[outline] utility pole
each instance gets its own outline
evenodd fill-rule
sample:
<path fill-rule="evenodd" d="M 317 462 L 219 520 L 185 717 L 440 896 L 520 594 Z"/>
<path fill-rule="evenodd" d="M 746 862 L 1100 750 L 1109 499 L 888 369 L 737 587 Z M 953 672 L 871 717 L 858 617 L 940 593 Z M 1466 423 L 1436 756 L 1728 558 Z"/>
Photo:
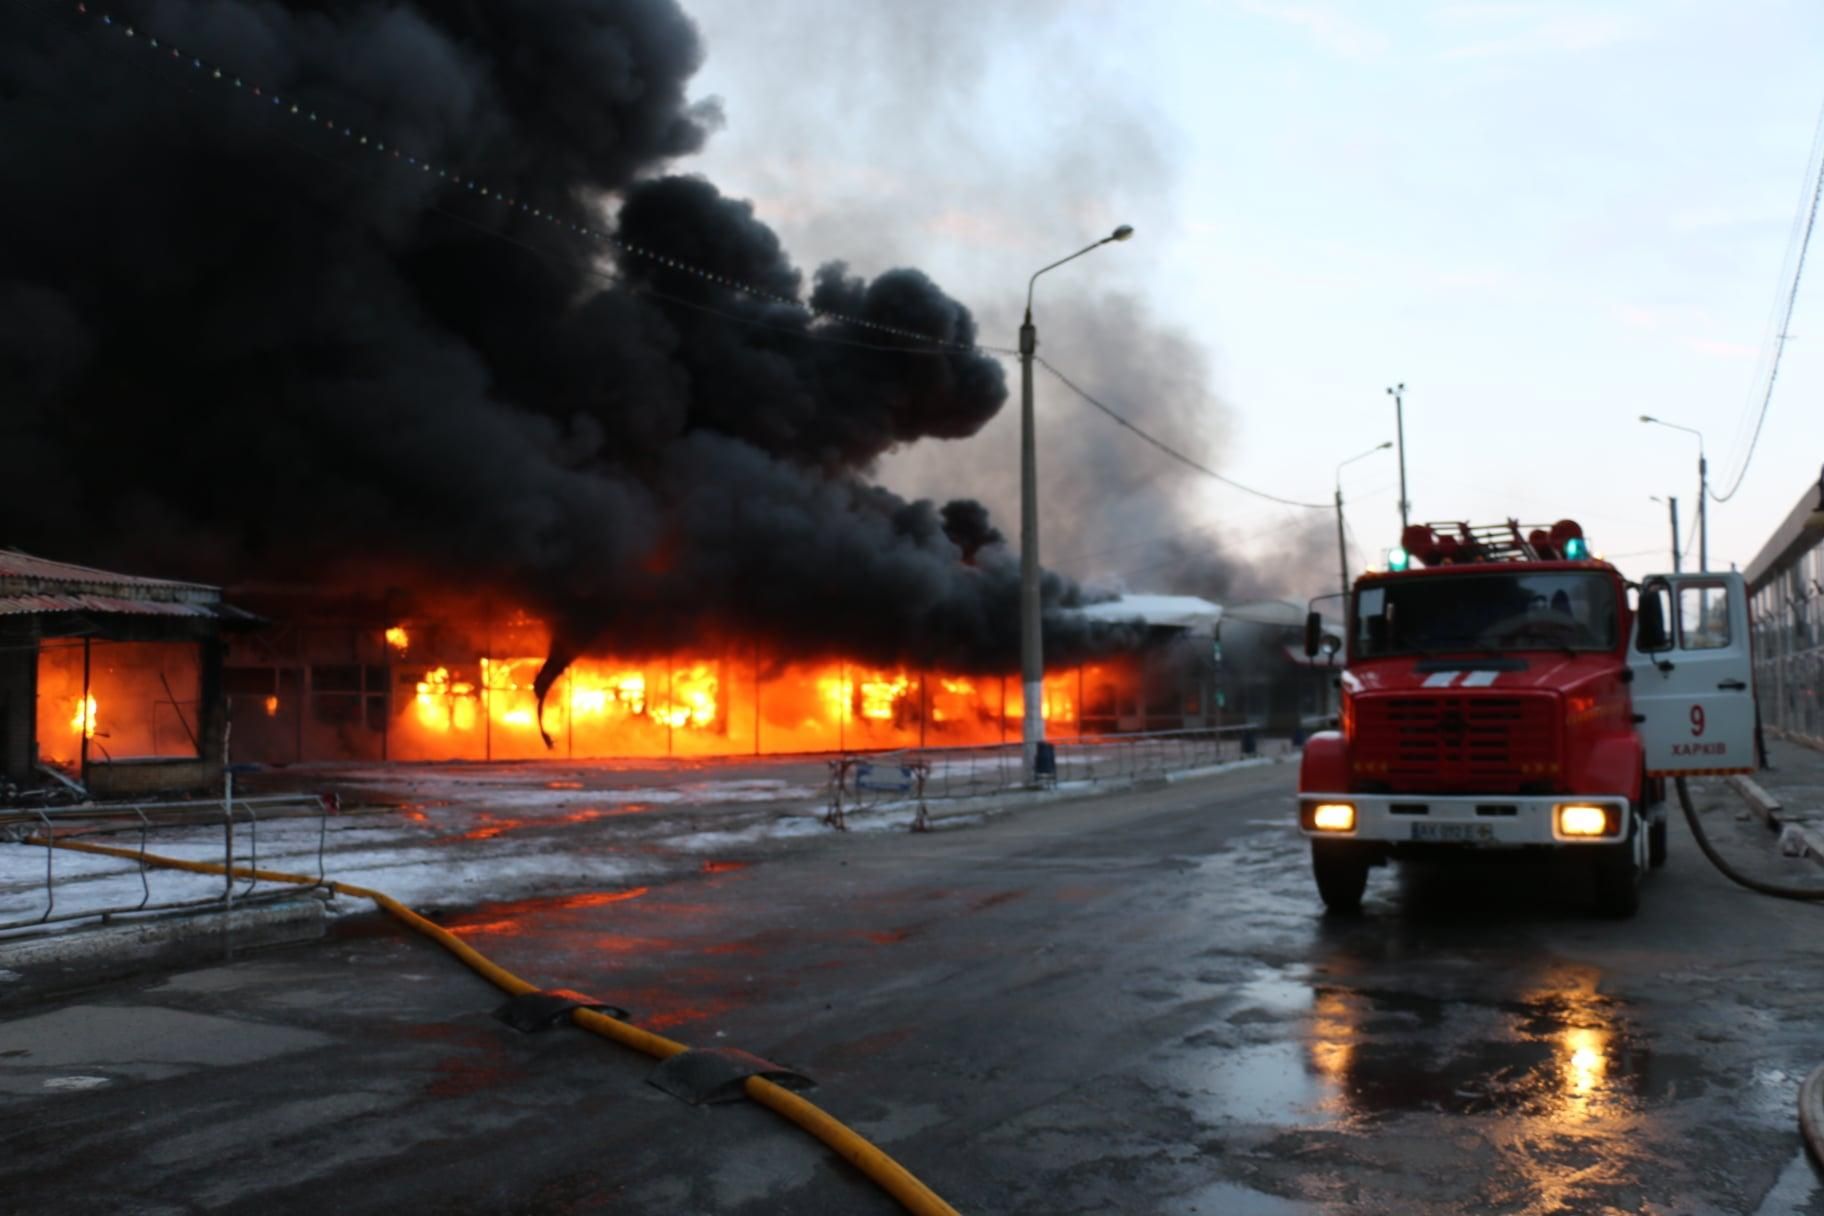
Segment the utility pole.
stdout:
<path fill-rule="evenodd" d="M 1699 449 L 1699 470 L 1700 480 L 1699 503 L 1699 572 L 1708 572 L 1707 517 L 1707 463 L 1703 433 L 1697 429 L 1666 421 L 1650 415 L 1642 415 L 1638 418 L 1642 423 L 1658 425 L 1682 431 L 1697 438 Z"/>
<path fill-rule="evenodd" d="M 1021 394 L 1021 583 L 1020 624 L 1023 701 L 1023 773 L 1028 784 L 1038 784 L 1036 769 L 1039 745 L 1044 739 L 1044 725 L 1040 699 L 1042 695 L 1043 667 L 1037 489 L 1035 420 L 1033 389 L 1033 362 L 1036 349 L 1036 330 L 1031 319 L 1030 302 L 1018 335 L 1022 375 Z"/>
<path fill-rule="evenodd" d="M 1650 497 L 1651 501 L 1668 503 L 1670 519 L 1672 572 L 1677 573 L 1681 571 L 1681 550 L 1678 511 L 1678 500 L 1675 495 L 1662 500 L 1656 495 Z"/>
<path fill-rule="evenodd" d="M 1040 577 L 1035 424 L 1033 397 L 1033 363 L 1036 351 L 1036 330 L 1032 318 L 1033 289 L 1039 276 L 1107 243 L 1128 240 L 1134 232 L 1131 226 L 1121 225 L 1106 237 L 1035 272 L 1029 280 L 1025 314 L 1019 333 L 1021 376 L 1021 574 L 1020 620 L 1023 703 L 1023 770 L 1027 785 L 1038 785 L 1037 765 L 1040 745 L 1044 742 L 1043 694 L 1042 613 Z"/>
<path fill-rule="evenodd" d="M 1350 611 L 1344 512 L 1340 478 L 1342 470 L 1350 464 L 1393 446 L 1393 441 L 1386 441 L 1341 462 L 1336 466 L 1334 485 L 1334 501 L 1336 517 L 1339 558 L 1340 589 L 1343 596 L 1343 616 L 1346 630 L 1354 628 L 1350 618 Z"/>
<path fill-rule="evenodd" d="M 1345 602 L 1344 618 L 1347 618 L 1347 599 L 1349 587 L 1349 577 L 1347 571 L 1347 562 L 1343 505 L 1343 498 L 1339 484 L 1335 491 L 1335 507 L 1338 547 L 1339 551 L 1339 586 L 1344 596 Z"/>
<path fill-rule="evenodd" d="M 1699 525 L 1700 572 L 1708 572 L 1707 547 L 1707 464 L 1700 435 L 1700 457 L 1699 464 L 1700 480 Z"/>
<path fill-rule="evenodd" d="M 1403 395 L 1405 388 L 1403 382 L 1385 389 L 1387 393 L 1394 398 L 1396 405 L 1396 430 L 1400 475 L 1400 510 L 1402 533 L 1410 523 L 1410 504 L 1408 499 L 1403 426 Z"/>

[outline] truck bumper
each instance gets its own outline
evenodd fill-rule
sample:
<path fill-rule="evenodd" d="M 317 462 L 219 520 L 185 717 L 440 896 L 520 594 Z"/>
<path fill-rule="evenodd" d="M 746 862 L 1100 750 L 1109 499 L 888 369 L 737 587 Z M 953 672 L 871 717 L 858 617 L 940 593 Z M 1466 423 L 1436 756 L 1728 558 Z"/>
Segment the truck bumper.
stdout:
<path fill-rule="evenodd" d="M 1300 793 L 1299 831 L 1311 839 L 1351 840 L 1390 845 L 1453 845 L 1492 849 L 1549 846 L 1585 847 L 1615 844 L 1629 837 L 1629 800 L 1623 795 L 1465 796 Z M 1561 830 L 1558 808 L 1570 805 L 1602 808 L 1606 828 L 1601 835 L 1567 835 Z M 1354 807 L 1353 824 L 1345 830 L 1315 828 L 1317 807 L 1344 805 Z"/>

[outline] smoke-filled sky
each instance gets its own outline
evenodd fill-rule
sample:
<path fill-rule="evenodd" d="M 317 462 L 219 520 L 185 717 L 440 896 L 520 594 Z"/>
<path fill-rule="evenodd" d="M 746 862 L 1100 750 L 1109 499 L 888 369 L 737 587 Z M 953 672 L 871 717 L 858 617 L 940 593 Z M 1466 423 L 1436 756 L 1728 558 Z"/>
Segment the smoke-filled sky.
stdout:
<path fill-rule="evenodd" d="M 1595 543 L 1635 573 L 1664 565 L 1660 493 L 1694 507 L 1688 438 L 1633 421 L 1643 411 L 1706 429 L 1717 480 L 1730 481 L 1820 99 L 1812 54 L 1824 20 L 1810 5 L 1445 3 L 1363 12 L 1317 0 L 1112 6 L 1095 0 L 903 5 L 880 0 L 515 0 L 488 4 L 119 0 L 115 17 L 551 213 L 818 307 L 968 343 L 1012 346 L 1027 275 L 1125 221 L 1139 233 L 1046 276 L 1036 298 L 1042 355 L 1192 457 L 1279 495 L 1327 503 L 1336 463 L 1393 435 L 1385 384 L 1403 379 L 1416 518 L 1581 517 Z M 784 647 L 963 664 L 1008 662 L 1013 650 L 1013 554 L 990 535 L 1016 535 L 1016 366 L 992 354 L 922 352 L 618 252 L 257 106 L 50 2 L 0 12 L 0 217 L 0 447 L 0 541 L 72 559 L 230 581 L 273 574 L 488 582 L 568 622 L 572 643 L 663 644 L 681 633 L 756 632 Z M 1196 591 L 1225 599 L 1329 589 L 1335 564 L 1331 515 L 1260 502 L 1184 470 L 1087 408 L 1039 372 L 1046 564 L 1094 586 Z M 1794 342 L 1751 477 L 1713 522 L 1712 560 L 1745 562 L 1824 459 L 1824 355 Z M 1357 568 L 1394 537 L 1396 465 L 1382 453 L 1344 473 Z"/>
<path fill-rule="evenodd" d="M 1764 379 L 1762 361 L 1824 89 L 1817 68 L 1824 10 L 1804 0 L 1715 5 L 1686 0 L 1454 0 L 1379 6 L 1328 0 L 1162 0 L 1134 7 L 1089 0 L 914 4 L 849 0 L 688 0 L 712 51 L 698 84 L 725 101 L 726 123 L 698 160 L 726 188 L 751 198 L 796 251 L 842 251 L 861 269 L 913 257 L 970 306 L 989 341 L 1012 345 L 1028 274 L 1126 221 L 1138 234 L 1040 279 L 1036 311 L 1042 352 L 1079 382 L 1232 476 L 1292 498 L 1328 501 L 1337 463 L 1394 436 L 1389 384 L 1405 381 L 1409 483 L 1415 519 L 1581 518 L 1594 543 L 1633 575 L 1667 567 L 1667 513 L 1650 495 L 1678 495 L 1688 541 L 1696 507 L 1696 440 L 1635 421 L 1644 412 L 1704 431 L 1718 489 L 1734 479 Z M 1119 495 L 1147 468 L 1159 475 L 1160 535 L 1190 528 L 1258 557 L 1266 572 L 1305 564 L 1298 514 L 1202 483 L 1090 414 L 1041 372 L 1042 478 L 1054 497 L 1043 553 L 1066 571 L 1148 585 L 1174 572 L 1172 540 L 1077 538 L 1080 496 L 1102 486 Z M 1824 463 L 1824 288 L 1815 247 L 1764 435 L 1738 495 L 1712 507 L 1712 563 L 1747 562 Z M 1012 506 L 1016 433 L 1005 410 L 968 449 L 920 445 L 885 462 L 884 474 L 909 492 L 937 492 L 998 463 L 1000 480 L 978 491 L 1002 514 Z M 1384 452 L 1342 472 L 1358 568 L 1397 537 L 1397 462 Z M 1061 559 L 1126 543 L 1132 550 L 1079 566 Z"/>
<path fill-rule="evenodd" d="M 626 653 L 732 636 L 778 649 L 961 667 L 1006 666 L 1016 651 L 1017 565 L 973 500 L 907 500 L 872 482 L 874 462 L 897 446 L 973 436 L 1007 399 L 1002 364 L 976 351 L 973 315 L 907 260 L 853 274 L 836 258 L 801 262 L 750 205 L 694 171 L 693 157 L 722 122 L 722 108 L 692 85 L 706 48 L 674 0 L 521 0 L 483 4 L 122 0 L 106 23 L 77 4 L 8 5 L 0 16 L 0 224 L 0 388 L 6 402 L 0 506 L 7 542 L 65 559 L 231 583 L 267 578 L 491 590 L 552 617 L 560 655 L 595 646 Z M 913 347 L 881 329 L 813 318 L 810 308 L 942 340 Z M 612 227 L 625 247 L 610 251 L 576 226 Z M 1060 651 L 1087 639 L 1053 614 Z M 674 261 L 768 294 L 741 292 L 675 267 Z M 1077 593 L 1054 579 L 1046 590 L 1053 607 Z"/>

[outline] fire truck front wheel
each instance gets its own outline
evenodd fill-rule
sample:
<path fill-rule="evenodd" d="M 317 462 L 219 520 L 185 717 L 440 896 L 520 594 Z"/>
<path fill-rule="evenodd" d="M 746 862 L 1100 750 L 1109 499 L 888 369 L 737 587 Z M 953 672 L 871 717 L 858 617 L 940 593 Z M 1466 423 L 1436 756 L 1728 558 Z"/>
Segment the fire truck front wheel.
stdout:
<path fill-rule="evenodd" d="M 1599 855 L 1594 860 L 1595 904 L 1598 915 L 1618 919 L 1630 918 L 1635 915 L 1640 905 L 1640 888 L 1643 869 L 1635 840 L 1631 839 L 1622 844 L 1602 847 Z"/>
<path fill-rule="evenodd" d="M 1342 841 L 1314 840 L 1312 844 L 1312 866 L 1318 890 L 1327 909 L 1333 913 L 1350 913 L 1359 910 L 1371 861 L 1368 852 L 1354 842 Z"/>

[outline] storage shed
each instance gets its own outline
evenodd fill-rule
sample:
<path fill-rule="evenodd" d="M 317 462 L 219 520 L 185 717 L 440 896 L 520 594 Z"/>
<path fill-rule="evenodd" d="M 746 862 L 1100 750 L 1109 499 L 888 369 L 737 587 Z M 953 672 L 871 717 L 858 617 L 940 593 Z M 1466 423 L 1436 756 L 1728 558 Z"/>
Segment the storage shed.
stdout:
<path fill-rule="evenodd" d="M 79 783 L 96 798 L 127 797 L 204 788 L 219 780 L 224 762 L 225 704 L 222 692 L 222 631 L 257 623 L 259 619 L 224 604 L 219 587 L 123 574 L 45 559 L 12 550 L 0 550 L 0 778 L 15 787 L 59 780 Z"/>

